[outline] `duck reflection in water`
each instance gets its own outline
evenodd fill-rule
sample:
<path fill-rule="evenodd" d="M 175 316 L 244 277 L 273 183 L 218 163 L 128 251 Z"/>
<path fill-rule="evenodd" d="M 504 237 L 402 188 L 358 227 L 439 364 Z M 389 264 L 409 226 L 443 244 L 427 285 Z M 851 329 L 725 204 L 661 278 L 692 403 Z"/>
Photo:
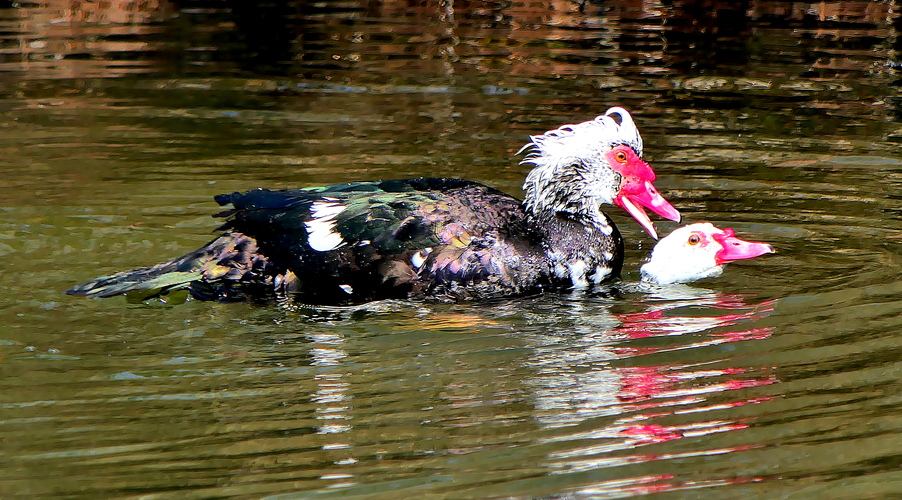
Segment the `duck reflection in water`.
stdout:
<path fill-rule="evenodd" d="M 772 313 L 774 301 L 756 302 L 749 296 L 722 293 L 678 284 L 655 289 L 664 294 L 646 293 L 646 311 L 617 313 L 619 302 L 592 307 L 585 301 L 573 301 L 571 312 L 575 321 L 588 320 L 569 335 L 546 335 L 531 361 L 538 374 L 531 380 L 540 422 L 547 428 L 574 427 L 572 434 L 555 433 L 554 442 L 573 441 L 574 447 L 550 454 L 551 467 L 570 472 L 608 467 L 615 463 L 655 461 L 663 457 L 656 453 L 637 454 L 637 447 L 747 428 L 748 423 L 730 416 L 730 409 L 770 399 L 750 389 L 777 382 L 770 368 L 750 367 L 742 362 L 740 342 L 767 339 L 773 331 L 761 321 Z M 707 449 L 701 443 L 688 445 L 689 454 L 718 454 L 742 449 Z"/>

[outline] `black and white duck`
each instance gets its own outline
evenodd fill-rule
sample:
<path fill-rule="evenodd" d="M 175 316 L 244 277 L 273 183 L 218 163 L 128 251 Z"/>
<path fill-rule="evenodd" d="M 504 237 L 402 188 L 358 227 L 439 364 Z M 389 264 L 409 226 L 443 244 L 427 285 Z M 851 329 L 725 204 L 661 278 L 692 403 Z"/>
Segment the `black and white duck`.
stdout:
<path fill-rule="evenodd" d="M 552 288 L 584 289 L 619 276 L 623 260 L 623 241 L 615 224 L 599 207 L 609 203 L 625 209 L 653 237 L 658 237 L 644 207 L 667 219 L 679 221 L 681 215 L 654 188 L 655 172 L 642 158 L 642 138 L 628 111 L 616 106 L 594 120 L 569 125 L 535 136 L 520 150 L 528 152 L 523 162 L 534 166 L 525 179 L 523 201 L 477 182 L 446 177 L 346 183 L 306 189 L 272 190 L 260 189 L 216 196 L 217 203 L 232 207 L 216 215 L 225 218 L 222 235 L 192 253 L 157 265 L 98 278 L 65 291 L 72 296 L 107 297 L 124 294 L 141 300 L 185 289 L 196 299 L 225 301 L 293 298 L 302 303 L 338 305 L 393 298 L 453 300 L 515 296 Z"/>

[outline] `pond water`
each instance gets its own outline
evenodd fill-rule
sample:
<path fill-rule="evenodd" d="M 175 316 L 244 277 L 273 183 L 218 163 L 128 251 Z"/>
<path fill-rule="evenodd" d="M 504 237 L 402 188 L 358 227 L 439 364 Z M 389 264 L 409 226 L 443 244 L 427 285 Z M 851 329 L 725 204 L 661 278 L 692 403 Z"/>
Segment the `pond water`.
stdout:
<path fill-rule="evenodd" d="M 897 70 L 899 7 L 889 2 L 675 2 L 366 2 L 362 0 L 284 3 L 146 1 L 68 2 L 47 0 L 0 9 L 0 256 L 0 371 L 0 496 L 56 498 L 609 498 L 641 495 L 725 498 L 876 498 L 902 493 L 902 397 L 899 334 L 902 330 L 902 131 Z M 467 177 L 518 195 L 527 169 L 515 154 L 530 134 L 594 117 L 615 104 L 629 108 L 644 136 L 646 157 L 658 174 L 657 186 L 689 222 L 709 220 L 746 238 L 773 243 L 778 253 L 728 266 L 723 277 L 655 290 L 639 288 L 637 269 L 654 242 L 620 209 L 608 208 L 624 235 L 627 251 L 623 280 L 593 295 L 555 294 L 485 303 L 446 304 L 387 302 L 347 310 L 208 303 L 130 306 L 123 299 L 87 300 L 59 293 L 77 282 L 181 255 L 212 239 L 216 194 L 264 186 L 277 188 L 425 175 Z M 662 234 L 676 225 L 657 221 Z"/>

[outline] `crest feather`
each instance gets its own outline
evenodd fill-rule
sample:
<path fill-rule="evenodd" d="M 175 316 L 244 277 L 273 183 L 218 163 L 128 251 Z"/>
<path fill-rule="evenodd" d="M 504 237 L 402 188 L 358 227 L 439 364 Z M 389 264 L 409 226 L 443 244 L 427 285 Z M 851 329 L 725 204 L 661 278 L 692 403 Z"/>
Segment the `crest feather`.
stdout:
<path fill-rule="evenodd" d="M 532 141 L 521 148 L 518 154 L 529 151 L 529 155 L 520 163 L 535 163 L 536 158 L 545 157 L 572 156 L 589 157 L 609 150 L 616 145 L 625 144 L 635 150 L 638 156 L 642 156 L 643 143 L 638 130 L 629 112 L 621 107 L 611 107 L 605 114 L 588 121 L 577 124 L 567 124 L 543 134 L 529 137 Z M 614 114 L 619 117 L 619 122 L 613 118 Z"/>

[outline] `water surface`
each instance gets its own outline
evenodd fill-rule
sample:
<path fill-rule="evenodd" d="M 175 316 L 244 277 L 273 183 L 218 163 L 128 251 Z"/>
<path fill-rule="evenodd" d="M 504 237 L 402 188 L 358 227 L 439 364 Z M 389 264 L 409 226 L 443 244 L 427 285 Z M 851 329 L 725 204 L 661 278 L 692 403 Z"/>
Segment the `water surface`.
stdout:
<path fill-rule="evenodd" d="M 804 8 L 789 2 L 642 3 L 410 4 L 338 2 L 243 8 L 241 2 L 137 2 L 65 4 L 47 1 L 0 10 L 0 169 L 0 272 L 5 286 L 0 289 L 0 461 L 2 497 L 63 498 L 398 498 L 609 498 L 639 495 L 727 498 L 876 498 L 901 492 L 899 410 L 902 211 L 902 157 L 896 56 L 898 8 L 888 4 L 827 2 Z M 264 186 L 274 188 L 421 175 L 466 177 L 517 194 L 527 169 L 515 154 L 531 134 L 598 115 L 615 104 L 631 109 L 645 140 L 645 156 L 658 173 L 657 186 L 689 222 L 707 220 L 777 247 L 777 254 L 730 265 L 721 278 L 659 289 L 638 286 L 637 269 L 653 243 L 627 215 L 609 207 L 628 244 L 623 280 L 589 295 L 553 294 L 485 303 L 442 304 L 391 302 L 338 310 L 207 303 L 130 306 L 122 299 L 84 300 L 59 294 L 76 282 L 178 256 L 213 239 L 215 194 Z M 658 222 L 662 234 L 676 225 Z"/>

